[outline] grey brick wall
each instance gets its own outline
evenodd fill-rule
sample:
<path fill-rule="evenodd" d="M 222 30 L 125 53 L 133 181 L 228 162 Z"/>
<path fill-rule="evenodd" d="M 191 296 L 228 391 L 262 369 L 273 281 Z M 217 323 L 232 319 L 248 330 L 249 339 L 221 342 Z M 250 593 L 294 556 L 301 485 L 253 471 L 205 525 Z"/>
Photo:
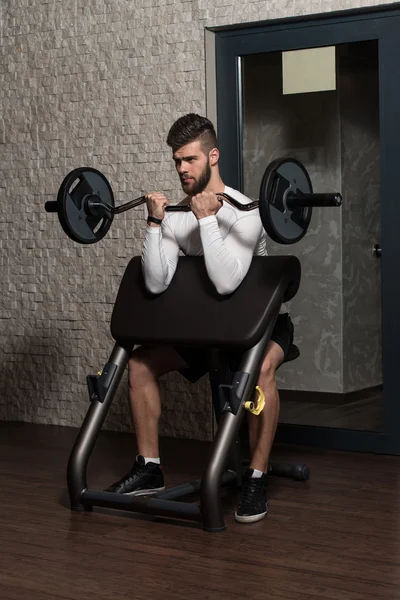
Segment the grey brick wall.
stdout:
<path fill-rule="evenodd" d="M 108 237 L 96 246 L 78 246 L 63 235 L 54 216 L 44 213 L 44 201 L 54 198 L 64 175 L 74 167 L 88 165 L 102 170 L 109 179 L 120 204 L 151 189 L 163 189 L 173 200 L 181 194 L 164 139 L 172 120 L 189 111 L 206 112 L 204 34 L 205 27 L 356 7 L 384 2 L 301 0 L 266 2 L 193 0 L 189 1 L 144 0 L 82 1 L 0 0 L 0 189 L 2 210 L 0 214 L 0 321 L 1 327 L 0 418 L 54 424 L 79 426 L 88 407 L 84 375 L 100 370 L 114 345 L 109 332 L 109 319 L 120 278 L 130 257 L 140 252 L 144 232 L 143 211 L 139 209 L 118 216 Z M 208 439 L 211 417 L 206 380 L 190 389 L 176 373 L 162 380 L 163 410 L 162 434 Z M 127 410 L 125 378 L 105 427 L 124 431 L 131 428 Z"/>

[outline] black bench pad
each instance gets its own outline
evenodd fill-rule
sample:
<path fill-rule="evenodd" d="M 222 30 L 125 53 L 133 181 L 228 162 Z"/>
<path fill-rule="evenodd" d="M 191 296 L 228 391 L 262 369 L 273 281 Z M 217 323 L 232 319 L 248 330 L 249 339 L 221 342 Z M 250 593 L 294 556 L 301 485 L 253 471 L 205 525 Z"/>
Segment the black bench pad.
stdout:
<path fill-rule="evenodd" d="M 299 260 L 293 256 L 276 256 L 272 257 L 254 257 L 249 272 L 237 290 L 228 296 L 218 294 L 208 276 L 203 257 L 181 257 L 169 288 L 161 294 L 154 295 L 145 290 L 140 257 L 135 257 L 129 262 L 122 279 L 114 307 L 111 322 L 111 332 L 114 339 L 122 346 L 130 346 L 134 344 L 159 344 L 191 346 L 218 347 L 236 346 L 245 349 L 252 347 L 259 341 L 266 329 L 268 323 L 279 310 L 281 303 L 290 300 L 296 293 L 300 284 L 301 269 Z"/>

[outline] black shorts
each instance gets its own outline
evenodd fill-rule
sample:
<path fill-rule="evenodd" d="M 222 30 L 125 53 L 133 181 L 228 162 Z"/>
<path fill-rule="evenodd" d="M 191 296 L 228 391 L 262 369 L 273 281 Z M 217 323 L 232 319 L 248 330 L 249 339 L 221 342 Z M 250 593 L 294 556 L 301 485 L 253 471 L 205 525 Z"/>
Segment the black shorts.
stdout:
<path fill-rule="evenodd" d="M 207 353 L 203 348 L 180 347 L 174 347 L 175 351 L 183 358 L 188 366 L 188 368 L 179 371 L 186 379 L 192 383 L 196 382 L 208 372 L 208 366 Z M 284 353 L 284 362 L 298 356 L 298 349 L 293 345 L 294 329 L 289 313 L 284 314 L 279 314 L 273 331 L 270 339 L 278 344 L 282 349 Z M 239 367 L 243 353 L 236 352 L 232 352 L 228 354 L 229 367 L 234 373 Z"/>

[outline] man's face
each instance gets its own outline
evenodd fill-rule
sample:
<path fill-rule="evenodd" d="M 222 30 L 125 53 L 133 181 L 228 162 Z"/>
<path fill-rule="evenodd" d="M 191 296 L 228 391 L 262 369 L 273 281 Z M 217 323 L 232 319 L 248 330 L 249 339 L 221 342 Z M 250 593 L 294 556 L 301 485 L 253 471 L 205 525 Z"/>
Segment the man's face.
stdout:
<path fill-rule="evenodd" d="M 209 157 L 205 155 L 201 147 L 201 142 L 197 140 L 178 149 L 173 155 L 173 159 L 175 163 L 176 169 L 180 178 L 183 191 L 190 196 L 196 195 L 204 190 L 209 182 L 211 177 L 211 169 Z"/>

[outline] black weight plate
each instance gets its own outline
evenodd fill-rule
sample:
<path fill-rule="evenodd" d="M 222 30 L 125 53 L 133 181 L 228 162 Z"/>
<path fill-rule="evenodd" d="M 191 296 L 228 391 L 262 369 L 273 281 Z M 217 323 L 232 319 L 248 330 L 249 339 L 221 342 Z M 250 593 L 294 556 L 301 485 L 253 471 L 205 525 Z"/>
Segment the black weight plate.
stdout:
<path fill-rule="evenodd" d="M 91 244 L 100 241 L 107 233 L 113 221 L 113 217 L 90 216 L 85 210 L 85 200 L 88 195 L 95 195 L 108 204 L 114 207 L 114 197 L 111 186 L 105 176 L 98 170 L 88 167 L 73 169 L 63 180 L 57 196 L 58 216 L 64 232 L 74 241 L 81 244 Z"/>
<path fill-rule="evenodd" d="M 299 241 L 306 234 L 312 215 L 312 207 L 289 210 L 286 205 L 286 199 L 287 193 L 294 194 L 312 194 L 312 186 L 310 178 L 306 169 L 298 160 L 289 158 L 281 158 L 275 160 L 268 165 L 263 176 L 260 188 L 259 204 L 260 216 L 264 227 L 267 233 L 275 242 L 283 244 L 293 244 Z"/>

